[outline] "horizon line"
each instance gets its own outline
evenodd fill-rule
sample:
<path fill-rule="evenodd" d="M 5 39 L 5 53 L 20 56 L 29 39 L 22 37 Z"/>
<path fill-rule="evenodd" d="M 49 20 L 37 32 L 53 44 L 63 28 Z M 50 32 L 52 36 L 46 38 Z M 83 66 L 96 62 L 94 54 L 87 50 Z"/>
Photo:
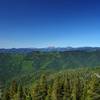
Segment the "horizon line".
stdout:
<path fill-rule="evenodd" d="M 49 46 L 45 47 L 13 47 L 5 48 L 7 47 L 0 48 L 1 49 L 39 49 L 52 48 L 52 49 L 55 48 L 100 48 L 100 46 L 77 46 L 73 47 L 75 46 L 71 46 L 59 47 L 54 46 L 50 47 L 52 46 Z"/>

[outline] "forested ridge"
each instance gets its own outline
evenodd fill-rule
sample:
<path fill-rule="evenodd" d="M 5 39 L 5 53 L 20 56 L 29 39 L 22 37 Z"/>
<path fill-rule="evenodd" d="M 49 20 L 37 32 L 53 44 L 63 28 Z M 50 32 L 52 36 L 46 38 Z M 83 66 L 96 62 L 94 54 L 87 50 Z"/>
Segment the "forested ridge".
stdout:
<path fill-rule="evenodd" d="M 20 82 L 22 81 L 18 82 L 17 80 L 13 80 L 9 87 L 4 90 L 2 96 L 2 100 L 100 100 L 100 77 L 96 76 L 99 75 L 100 75 L 100 69 L 98 68 L 93 69 L 95 70 L 91 69 L 84 69 L 68 70 L 62 71 L 52 74 L 45 74 L 47 73 L 41 75 L 39 79 L 33 84 L 30 86 L 26 86 L 26 87 Z"/>
<path fill-rule="evenodd" d="M 0 53 L 0 94 L 1 100 L 100 100 L 100 55 L 100 51 L 89 51 L 91 52 L 83 51 L 68 51 L 60 52 L 56 51 L 50 52 L 32 51 L 34 52 L 26 53 Z"/>

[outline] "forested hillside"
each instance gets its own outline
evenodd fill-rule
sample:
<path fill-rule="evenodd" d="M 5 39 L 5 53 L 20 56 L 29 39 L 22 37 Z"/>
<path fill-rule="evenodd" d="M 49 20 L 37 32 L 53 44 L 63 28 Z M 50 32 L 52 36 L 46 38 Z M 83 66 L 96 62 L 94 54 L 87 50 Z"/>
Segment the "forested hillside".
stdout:
<path fill-rule="evenodd" d="M 2 92 L 2 100 L 100 100 L 100 68 L 96 68 L 94 69 L 79 69 L 60 71 L 56 73 L 52 74 L 42 74 L 40 78 L 33 84 L 27 87 L 23 86 L 24 85 L 20 82 L 22 81 L 18 82 L 17 80 L 12 81 L 12 84 Z"/>
<path fill-rule="evenodd" d="M 13 78 L 16 78 L 20 76 L 20 79 L 22 76 L 22 78 L 26 76 L 27 75 L 29 75 L 28 79 L 32 77 L 35 73 L 36 78 L 37 76 L 37 72 L 39 76 L 39 72 L 45 71 L 52 72 L 58 71 L 63 69 L 67 69 L 80 68 L 95 67 L 99 67 L 100 65 L 100 51 L 87 52 L 83 51 L 73 51 L 57 52 L 47 52 L 33 51 L 35 52 L 25 53 L 27 54 L 15 53 L 0 53 L 0 80 L 4 81 L 2 82 L 8 81 Z"/>
<path fill-rule="evenodd" d="M 36 51 L 32 51 L 34 52 L 22 53 L 0 53 L 0 97 L 4 100 L 100 100 L 100 84 L 99 86 L 100 80 L 100 51 L 68 51 L 60 52 L 56 51 L 48 52 Z"/>

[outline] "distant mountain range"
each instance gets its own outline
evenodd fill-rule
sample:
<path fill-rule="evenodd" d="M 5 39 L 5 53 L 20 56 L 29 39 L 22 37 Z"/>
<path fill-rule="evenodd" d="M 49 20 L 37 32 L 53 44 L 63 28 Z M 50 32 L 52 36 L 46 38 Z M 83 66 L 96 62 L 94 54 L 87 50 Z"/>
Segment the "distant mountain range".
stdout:
<path fill-rule="evenodd" d="M 64 47 L 66 48 L 62 47 L 49 47 L 45 48 L 16 48 L 6 49 L 4 48 L 0 49 L 0 53 L 28 53 L 34 51 L 40 51 L 44 52 L 57 51 L 61 52 L 66 51 L 84 51 L 88 52 L 95 51 L 100 51 L 100 47 L 76 47 L 78 48 L 70 47 Z"/>

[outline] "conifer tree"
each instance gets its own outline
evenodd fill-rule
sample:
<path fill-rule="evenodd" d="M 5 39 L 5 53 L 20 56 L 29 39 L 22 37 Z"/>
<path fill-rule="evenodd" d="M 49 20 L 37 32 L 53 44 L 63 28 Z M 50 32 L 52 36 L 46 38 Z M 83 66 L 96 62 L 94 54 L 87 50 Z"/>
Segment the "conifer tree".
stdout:
<path fill-rule="evenodd" d="M 78 75 L 74 81 L 74 85 L 72 95 L 73 100 L 81 100 L 83 95 L 83 90 L 84 88 L 83 83 L 79 76 Z"/>
<path fill-rule="evenodd" d="M 11 100 L 10 93 L 9 94 L 9 89 L 7 89 L 4 93 L 2 99 L 0 100 Z"/>
<path fill-rule="evenodd" d="M 10 90 L 10 95 L 12 99 L 17 92 L 18 86 L 16 81 L 14 80 L 11 85 Z"/>
<path fill-rule="evenodd" d="M 86 100 L 88 88 L 88 85 L 89 81 L 88 80 L 84 80 L 84 84 L 83 82 L 84 85 L 83 90 L 83 94 L 81 100 Z"/>
<path fill-rule="evenodd" d="M 48 87 L 47 93 L 46 100 L 52 100 L 51 97 L 52 90 L 52 86 L 50 84 Z"/>
<path fill-rule="evenodd" d="M 25 88 L 24 90 L 25 100 L 32 100 L 32 97 L 28 88 Z"/>
<path fill-rule="evenodd" d="M 56 78 L 54 81 L 52 88 L 52 95 L 51 99 L 54 100 L 61 100 L 61 93 L 59 80 L 61 78 L 57 77 Z"/>
<path fill-rule="evenodd" d="M 2 99 L 3 93 L 3 85 L 1 81 L 0 82 L 0 100 Z"/>
<path fill-rule="evenodd" d="M 41 96 L 41 100 L 45 100 L 45 99 L 47 95 L 47 80 L 45 75 L 42 75 L 40 79 L 40 88 Z"/>
<path fill-rule="evenodd" d="M 30 94 L 26 96 L 25 100 L 32 100 L 32 98 L 31 94 Z"/>
<path fill-rule="evenodd" d="M 37 81 L 37 83 L 34 87 L 33 92 L 33 100 L 41 100 L 41 96 L 40 89 L 40 85 Z"/>
<path fill-rule="evenodd" d="M 72 93 L 71 88 L 71 82 L 69 78 L 67 76 L 67 79 L 65 79 L 64 84 L 64 93 L 63 100 L 71 100 L 71 91 Z"/>
<path fill-rule="evenodd" d="M 21 84 L 19 84 L 18 91 L 18 100 L 24 100 L 25 97 L 24 94 L 23 88 Z"/>
<path fill-rule="evenodd" d="M 92 77 L 89 83 L 87 93 L 87 100 L 100 100 L 100 78 L 96 77 L 97 76 L 92 76 Z"/>

